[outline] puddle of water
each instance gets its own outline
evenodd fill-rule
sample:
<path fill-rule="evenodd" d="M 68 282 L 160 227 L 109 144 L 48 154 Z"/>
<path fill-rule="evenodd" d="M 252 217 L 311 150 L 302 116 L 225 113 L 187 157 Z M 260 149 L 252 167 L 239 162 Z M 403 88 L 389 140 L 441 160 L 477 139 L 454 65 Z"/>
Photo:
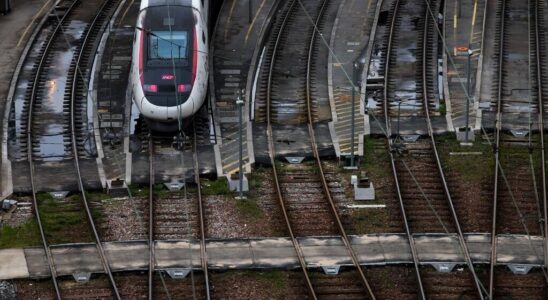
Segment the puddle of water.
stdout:
<path fill-rule="evenodd" d="M 39 153 L 40 157 L 47 161 L 59 160 L 63 159 L 65 155 L 63 135 L 63 131 L 62 125 L 58 124 L 50 124 L 45 127 L 44 134 L 40 135 L 39 143 Z"/>

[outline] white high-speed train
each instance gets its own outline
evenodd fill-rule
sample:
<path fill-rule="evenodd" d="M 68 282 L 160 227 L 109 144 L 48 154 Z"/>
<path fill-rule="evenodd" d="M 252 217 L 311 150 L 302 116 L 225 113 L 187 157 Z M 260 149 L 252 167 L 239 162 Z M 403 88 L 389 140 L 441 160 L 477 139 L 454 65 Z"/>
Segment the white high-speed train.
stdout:
<path fill-rule="evenodd" d="M 141 113 L 148 122 L 151 129 L 157 131 L 172 131 L 179 128 L 179 120 L 183 121 L 198 111 L 204 102 L 207 90 L 208 72 L 208 0 L 142 0 L 137 23 L 133 47 L 131 75 L 130 77 L 133 95 L 133 100 Z"/>

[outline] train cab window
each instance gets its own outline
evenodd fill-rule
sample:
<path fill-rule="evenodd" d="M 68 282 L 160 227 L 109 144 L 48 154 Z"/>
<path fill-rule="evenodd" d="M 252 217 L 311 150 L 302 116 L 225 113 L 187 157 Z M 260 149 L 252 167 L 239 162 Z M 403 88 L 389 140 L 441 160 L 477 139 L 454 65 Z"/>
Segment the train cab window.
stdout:
<path fill-rule="evenodd" d="M 202 30 L 202 40 L 205 45 L 206 42 L 206 37 L 204 32 Z"/>
<path fill-rule="evenodd" d="M 156 31 L 149 35 L 148 56 L 149 59 L 186 59 L 188 50 L 188 32 L 184 31 Z"/>

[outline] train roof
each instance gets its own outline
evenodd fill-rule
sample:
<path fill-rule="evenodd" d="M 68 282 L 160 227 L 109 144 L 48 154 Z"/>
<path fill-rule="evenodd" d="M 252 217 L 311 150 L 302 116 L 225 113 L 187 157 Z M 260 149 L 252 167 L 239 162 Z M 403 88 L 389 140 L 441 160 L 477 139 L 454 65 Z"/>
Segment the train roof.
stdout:
<path fill-rule="evenodd" d="M 142 0 L 141 3 L 140 10 L 144 9 L 148 7 L 161 6 L 165 6 L 169 5 L 176 6 L 186 6 L 193 7 L 193 0 Z"/>

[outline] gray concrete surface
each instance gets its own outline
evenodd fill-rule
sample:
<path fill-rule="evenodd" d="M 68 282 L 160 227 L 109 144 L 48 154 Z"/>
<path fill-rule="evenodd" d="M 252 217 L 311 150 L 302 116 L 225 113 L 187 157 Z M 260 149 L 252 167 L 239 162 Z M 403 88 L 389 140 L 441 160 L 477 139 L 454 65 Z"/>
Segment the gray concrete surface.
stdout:
<path fill-rule="evenodd" d="M 263 238 L 261 239 L 229 240 L 207 240 L 206 247 L 209 268 L 221 270 L 232 269 L 250 269 L 273 268 L 290 269 L 300 267 L 291 240 L 287 238 Z M 350 236 L 351 243 L 362 265 L 408 264 L 412 262 L 409 244 L 404 234 L 373 234 L 358 236 Z M 515 265 L 542 266 L 544 262 L 543 238 L 539 236 L 511 235 L 499 235 L 497 249 L 497 265 Z M 16 278 L 36 278 L 49 276 L 44 251 L 40 247 L 26 249 L 6 249 L 0 251 L 0 261 L 10 263 L 0 265 L 0 280 Z M 102 273 L 103 269 L 95 245 L 91 244 L 51 245 L 51 249 L 57 272 L 61 276 L 81 272 Z M 352 266 L 352 261 L 340 238 L 325 236 L 297 238 L 309 268 L 333 265 Z M 456 236 L 441 234 L 416 234 L 414 238 L 420 263 L 424 265 L 443 263 L 464 264 L 464 258 Z M 155 241 L 155 263 L 158 270 L 177 268 L 201 268 L 199 242 L 195 240 Z M 105 243 L 104 247 L 112 270 L 117 271 L 147 270 L 148 264 L 148 247 L 146 241 L 122 241 Z M 490 263 L 490 234 L 469 234 L 465 236 L 473 263 L 484 264 Z"/>
<path fill-rule="evenodd" d="M 19 58 L 25 47 L 28 40 L 31 36 L 34 29 L 39 22 L 44 13 L 46 13 L 55 1 L 53 0 L 23 0 L 12 2 L 12 10 L 10 14 L 0 17 L 0 64 L 1 68 L 0 77 L 0 119 L 4 127 L 5 120 L 5 112 L 8 94 L 13 74 L 19 61 Z M 6 197 L 10 190 L 5 188 L 9 185 L 9 172 L 6 172 L 8 168 L 2 163 L 0 176 L 2 185 L 0 198 Z M 7 150 L 3 145 L 0 149 L 0 157 L 3 157 L 3 152 Z M 2 132 L 2 143 L 6 143 L 6 138 Z"/>
<path fill-rule="evenodd" d="M 346 0 L 341 5 L 329 43 L 333 51 L 329 58 L 329 93 L 332 115 L 331 133 L 337 156 L 347 156 L 351 154 L 352 89 L 353 63 L 365 55 L 365 49 L 369 42 L 370 33 L 377 6 L 377 1 L 373 0 L 364 1 Z M 356 155 L 363 156 L 363 135 L 368 133 L 366 129 L 367 120 L 365 113 L 365 99 L 360 94 L 360 84 L 356 83 L 356 93 L 354 105 L 355 111 L 355 129 L 354 150 Z"/>
<path fill-rule="evenodd" d="M 444 92 L 447 108 L 449 130 L 455 130 L 465 127 L 466 107 L 466 100 L 467 71 L 468 57 L 458 55 L 457 47 L 468 47 L 476 53 L 471 58 L 471 76 L 470 95 L 472 101 L 469 105 L 469 126 L 473 128 L 476 126 L 477 95 L 475 95 L 476 85 L 481 83 L 477 73 L 481 55 L 484 16 L 486 1 L 462 0 L 464 1 L 450 0 L 445 2 L 445 16 L 444 29 L 446 45 L 448 52 L 444 52 L 444 74 L 445 88 Z"/>
<path fill-rule="evenodd" d="M 250 172 L 254 160 L 252 131 L 250 119 L 250 109 L 252 109 L 252 91 L 251 87 L 254 79 L 254 71 L 250 67 L 258 62 L 261 51 L 261 42 L 266 22 L 271 15 L 271 11 L 280 1 L 253 0 L 251 4 L 251 16 L 249 12 L 248 1 L 227 0 L 224 3 L 219 15 L 211 44 L 213 48 L 213 61 L 210 73 L 210 92 L 214 109 L 217 143 L 215 150 L 218 176 L 229 176 L 237 172 L 239 167 L 238 110 L 236 100 L 240 91 L 245 90 L 241 98 L 246 101 L 243 110 L 243 158 L 245 165 L 245 172 Z"/>

